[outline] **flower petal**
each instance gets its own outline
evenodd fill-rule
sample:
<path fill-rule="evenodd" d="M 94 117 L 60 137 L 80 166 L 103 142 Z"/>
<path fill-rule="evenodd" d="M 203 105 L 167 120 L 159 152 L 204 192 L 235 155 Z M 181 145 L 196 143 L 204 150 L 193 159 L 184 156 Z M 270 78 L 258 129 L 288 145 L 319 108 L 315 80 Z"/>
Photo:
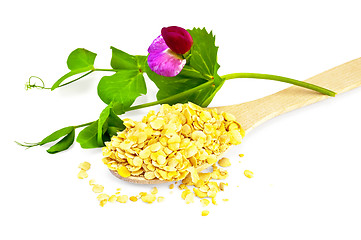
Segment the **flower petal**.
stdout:
<path fill-rule="evenodd" d="M 173 77 L 179 74 L 182 69 L 187 61 L 167 47 L 162 36 L 161 35 L 156 38 L 148 49 L 149 54 L 148 59 L 148 64 L 151 70 L 160 75 L 168 77 Z"/>
<path fill-rule="evenodd" d="M 163 35 L 159 35 L 152 43 L 149 47 L 148 50 L 148 51 L 150 54 L 153 53 L 161 52 L 167 49 L 168 48 L 169 48 L 165 42 L 162 36 Z"/>
<path fill-rule="evenodd" d="M 176 26 L 169 26 L 171 27 L 166 27 L 162 28 L 161 33 L 167 46 L 174 52 L 178 54 L 184 54 L 190 50 L 193 44 L 193 40 L 189 32 L 183 28 Z"/>

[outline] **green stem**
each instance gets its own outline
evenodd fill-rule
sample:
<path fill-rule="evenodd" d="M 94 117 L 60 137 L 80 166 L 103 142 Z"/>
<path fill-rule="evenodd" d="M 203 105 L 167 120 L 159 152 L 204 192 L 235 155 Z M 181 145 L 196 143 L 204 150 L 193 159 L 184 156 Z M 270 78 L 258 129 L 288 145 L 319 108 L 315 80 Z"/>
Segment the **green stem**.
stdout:
<path fill-rule="evenodd" d="M 130 107 L 128 110 L 128 111 L 135 110 L 143 108 L 165 103 L 172 102 L 178 99 L 193 93 L 202 89 L 215 83 L 212 81 L 207 81 L 207 82 L 200 85 L 196 87 L 185 91 L 171 96 L 160 100 L 148 103 L 138 105 Z"/>
<path fill-rule="evenodd" d="M 95 71 L 112 71 L 116 72 L 120 70 L 121 69 L 104 69 L 96 68 L 92 70 Z"/>
<path fill-rule="evenodd" d="M 332 91 L 322 87 L 309 83 L 289 78 L 279 76 L 275 75 L 266 74 L 252 73 L 231 73 L 233 74 L 228 74 L 221 77 L 222 78 L 226 80 L 238 78 L 253 78 L 260 79 L 273 80 L 288 83 L 302 87 L 316 91 L 326 95 L 334 97 L 336 93 Z"/>

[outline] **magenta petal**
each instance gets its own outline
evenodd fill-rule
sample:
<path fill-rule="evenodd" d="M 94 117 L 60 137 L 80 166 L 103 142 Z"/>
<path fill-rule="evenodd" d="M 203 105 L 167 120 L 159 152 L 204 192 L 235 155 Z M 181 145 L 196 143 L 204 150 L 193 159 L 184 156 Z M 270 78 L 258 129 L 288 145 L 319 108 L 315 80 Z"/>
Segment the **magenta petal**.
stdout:
<path fill-rule="evenodd" d="M 181 57 L 170 49 L 168 47 L 165 43 L 163 38 L 161 35 L 156 38 L 148 49 L 149 54 L 148 59 L 148 64 L 151 70 L 160 75 L 168 77 L 173 77 L 179 74 L 182 69 L 186 63 L 186 60 Z"/>
<path fill-rule="evenodd" d="M 152 43 L 149 47 L 148 50 L 149 53 L 161 52 L 169 48 L 166 44 L 162 36 L 163 35 L 159 35 Z"/>

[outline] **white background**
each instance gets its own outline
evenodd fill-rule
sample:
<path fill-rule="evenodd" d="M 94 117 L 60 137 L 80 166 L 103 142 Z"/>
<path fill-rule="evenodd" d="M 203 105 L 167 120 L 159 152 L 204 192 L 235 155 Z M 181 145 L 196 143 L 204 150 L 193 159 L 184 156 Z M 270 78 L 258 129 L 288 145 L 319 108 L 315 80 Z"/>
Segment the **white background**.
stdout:
<path fill-rule="evenodd" d="M 0 170 L 1 195 L 0 199 L 1 239 L 190 239 L 206 238 L 211 239 L 361 239 L 361 161 L 360 152 L 361 118 L 360 114 L 361 88 L 284 115 L 271 120 L 249 133 L 242 144 L 232 149 L 228 155 L 232 162 L 227 190 L 218 196 L 218 205 L 203 208 L 198 200 L 193 204 L 185 204 L 178 189 L 168 190 L 168 184 L 158 187 L 166 202 L 148 205 L 142 202 L 114 203 L 101 208 L 87 181 L 93 178 L 105 187 L 105 193 L 112 194 L 120 186 L 123 194 L 134 195 L 142 191 L 149 191 L 151 186 L 131 185 L 114 178 L 102 163 L 101 149 L 83 150 L 77 143 L 67 151 L 54 155 L 47 154 L 44 147 L 25 149 L 16 145 L 13 140 L 36 142 L 57 129 L 70 125 L 75 125 L 95 120 L 105 106 L 97 96 L 96 86 L 102 74 L 98 73 L 68 86 L 52 92 L 45 90 L 24 91 L 24 84 L 31 75 L 40 76 L 48 87 L 67 71 L 66 60 L 69 53 L 76 48 L 83 47 L 98 54 L 95 64 L 97 68 L 108 68 L 111 55 L 110 46 L 114 46 L 132 54 L 145 54 L 149 45 L 164 26 L 178 25 L 185 28 L 204 27 L 214 32 L 219 50 L 220 75 L 236 72 L 254 72 L 274 74 L 303 80 L 333 67 L 361 56 L 360 8 L 357 1 L 288 1 L 90 1 L 44 1 L 9 1 L 1 3 L 0 13 L 1 31 L 0 57 L 1 65 L 1 146 L 2 154 Z M 239 103 L 259 98 L 288 87 L 287 84 L 263 80 L 241 79 L 228 81 L 210 105 L 215 106 Z M 78 163 L 89 160 L 92 166 L 87 180 L 77 180 Z M 155 92 L 154 85 L 148 81 L 150 96 L 139 98 L 136 103 L 153 101 Z M 249 180 L 242 174 L 245 169 L 253 170 L 255 177 Z M 149 109 L 126 115 L 137 119 Z M 202 209 L 208 209 L 211 213 L 206 217 L 201 216 Z M 242 158 L 238 157 L 239 152 L 246 155 Z M 222 198 L 229 198 L 229 202 L 223 202 Z"/>

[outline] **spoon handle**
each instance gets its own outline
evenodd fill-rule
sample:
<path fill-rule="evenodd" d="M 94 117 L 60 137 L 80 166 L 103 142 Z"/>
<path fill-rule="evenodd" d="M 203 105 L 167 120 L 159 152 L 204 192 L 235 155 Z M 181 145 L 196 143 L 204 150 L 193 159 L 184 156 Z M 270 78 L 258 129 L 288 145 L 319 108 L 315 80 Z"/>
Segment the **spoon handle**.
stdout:
<path fill-rule="evenodd" d="M 240 104 L 221 107 L 217 107 L 218 111 L 223 111 L 231 113 L 235 116 L 247 133 L 262 123 L 272 118 L 295 109 L 320 101 L 330 97 L 314 91 L 296 86 L 293 86 L 276 93 L 256 100 Z M 338 94 L 348 91 L 357 87 L 361 86 L 361 58 L 356 59 L 326 71 L 308 79 L 304 82 L 315 84 L 334 91 Z"/>

